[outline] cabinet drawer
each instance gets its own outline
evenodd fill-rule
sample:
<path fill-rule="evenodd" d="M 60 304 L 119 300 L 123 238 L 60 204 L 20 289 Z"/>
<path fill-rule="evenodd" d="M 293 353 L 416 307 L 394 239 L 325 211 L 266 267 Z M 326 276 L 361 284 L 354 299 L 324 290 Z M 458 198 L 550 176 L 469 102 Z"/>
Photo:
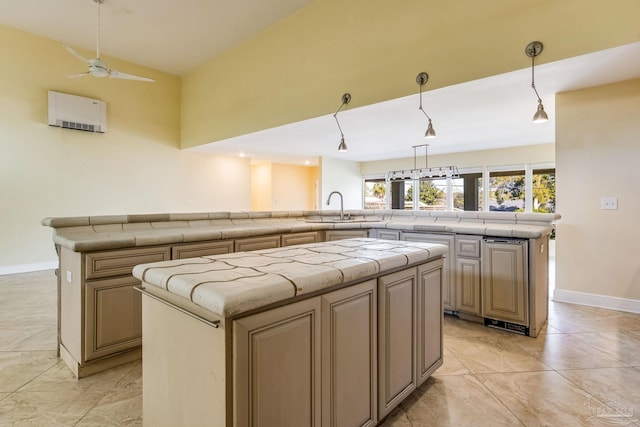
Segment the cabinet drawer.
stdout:
<path fill-rule="evenodd" d="M 181 259 L 213 255 L 232 253 L 234 249 L 234 240 L 228 240 L 224 241 L 202 243 L 186 244 L 172 247 L 171 254 L 171 259 Z"/>
<path fill-rule="evenodd" d="M 144 248 L 98 252 L 86 254 L 85 259 L 86 278 L 90 279 L 131 274 L 133 267 L 139 264 L 170 260 L 170 251 L 168 247 L 156 247 L 154 248 Z"/>
<path fill-rule="evenodd" d="M 326 230 L 325 233 L 325 241 L 332 241 L 353 238 L 364 238 L 368 237 L 368 230 Z"/>
<path fill-rule="evenodd" d="M 392 230 L 373 230 L 370 232 L 371 236 L 371 237 L 380 239 L 389 240 L 400 240 L 400 231 Z"/>
<path fill-rule="evenodd" d="M 481 246 L 482 236 L 465 236 L 463 237 L 457 236 L 456 241 L 456 256 L 475 258 L 480 258 L 481 250 Z"/>
<path fill-rule="evenodd" d="M 318 232 L 304 232 L 306 233 L 301 233 L 285 234 L 281 236 L 281 246 L 288 246 L 302 244 L 315 243 L 319 241 Z"/>
<path fill-rule="evenodd" d="M 273 235 L 275 236 L 270 236 L 250 238 L 240 239 L 235 240 L 235 252 L 248 251 L 277 248 L 280 247 L 280 235 Z"/>

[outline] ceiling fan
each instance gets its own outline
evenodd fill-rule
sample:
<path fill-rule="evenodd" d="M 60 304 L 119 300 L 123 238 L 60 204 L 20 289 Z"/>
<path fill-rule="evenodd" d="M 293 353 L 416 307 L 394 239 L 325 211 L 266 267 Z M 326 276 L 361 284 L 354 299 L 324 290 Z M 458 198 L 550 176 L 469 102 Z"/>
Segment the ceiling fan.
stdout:
<path fill-rule="evenodd" d="M 66 44 L 64 46 L 73 56 L 88 64 L 88 70 L 87 72 L 68 75 L 67 77 L 74 78 L 86 76 L 90 75 L 96 77 L 107 77 L 111 78 L 135 80 L 141 81 L 154 82 L 155 80 L 148 78 L 134 75 L 110 69 L 105 62 L 100 59 L 100 6 L 105 0 L 93 0 L 97 5 L 97 39 L 96 58 L 92 59 L 88 59 Z"/>

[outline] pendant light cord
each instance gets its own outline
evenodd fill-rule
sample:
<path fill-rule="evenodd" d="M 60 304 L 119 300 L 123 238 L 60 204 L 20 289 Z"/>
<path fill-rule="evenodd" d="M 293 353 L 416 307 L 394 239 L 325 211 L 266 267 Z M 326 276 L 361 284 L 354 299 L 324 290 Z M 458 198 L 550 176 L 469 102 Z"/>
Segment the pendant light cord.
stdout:
<path fill-rule="evenodd" d="M 343 101 L 341 105 L 338 109 L 333 115 L 334 118 L 341 134 L 341 137 L 344 137 L 344 135 L 341 127 L 337 117 L 338 113 L 346 103 Z"/>
<path fill-rule="evenodd" d="M 429 121 L 430 122 L 431 122 L 431 118 L 429 116 L 423 108 L 422 103 L 422 84 L 419 85 L 420 89 L 420 97 L 419 110 L 423 112 L 423 113 Z"/>
<path fill-rule="evenodd" d="M 535 56 L 537 55 L 533 55 L 531 56 L 532 62 L 532 81 L 531 86 L 535 93 L 538 99 L 538 102 L 541 103 L 542 101 L 535 86 L 534 75 L 534 66 Z"/>

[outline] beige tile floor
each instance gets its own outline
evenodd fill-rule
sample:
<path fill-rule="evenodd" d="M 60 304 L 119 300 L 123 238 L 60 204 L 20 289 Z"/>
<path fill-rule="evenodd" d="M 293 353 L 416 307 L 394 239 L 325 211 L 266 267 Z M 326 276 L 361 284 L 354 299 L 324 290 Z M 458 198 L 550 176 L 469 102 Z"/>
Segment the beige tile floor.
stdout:
<path fill-rule="evenodd" d="M 538 338 L 519 336 L 450 317 L 445 318 L 445 364 L 384 421 L 384 427 L 427 426 L 597 426 L 619 425 L 640 426 L 640 315 L 551 302 L 548 325 Z M 0 276 L 0 425 L 33 426 L 76 426 L 141 425 L 142 400 L 141 363 L 135 362 L 78 381 L 56 356 L 56 305 L 55 278 L 52 271 Z"/>

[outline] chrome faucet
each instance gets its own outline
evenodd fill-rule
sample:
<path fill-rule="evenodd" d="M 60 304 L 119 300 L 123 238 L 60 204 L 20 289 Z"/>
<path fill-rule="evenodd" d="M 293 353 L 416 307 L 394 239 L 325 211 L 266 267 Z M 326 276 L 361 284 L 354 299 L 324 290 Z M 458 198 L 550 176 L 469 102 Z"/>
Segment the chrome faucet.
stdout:
<path fill-rule="evenodd" d="M 332 191 L 329 195 L 327 201 L 326 200 L 326 205 L 329 205 L 330 203 L 331 198 L 333 194 L 338 194 L 340 197 L 340 220 L 342 221 L 345 219 L 344 218 L 343 197 L 341 193 L 337 191 Z"/>

